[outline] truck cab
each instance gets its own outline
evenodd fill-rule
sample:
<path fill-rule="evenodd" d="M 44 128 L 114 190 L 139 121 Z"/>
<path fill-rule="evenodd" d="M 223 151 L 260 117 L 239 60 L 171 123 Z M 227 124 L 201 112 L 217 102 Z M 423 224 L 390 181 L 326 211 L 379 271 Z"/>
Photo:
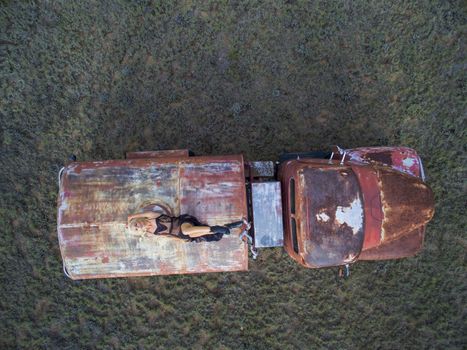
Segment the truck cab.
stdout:
<path fill-rule="evenodd" d="M 359 260 L 395 259 L 414 255 L 421 249 L 426 225 L 433 215 L 434 200 L 432 191 L 421 178 L 394 168 L 387 164 L 340 159 L 305 159 L 287 160 L 279 165 L 278 177 L 281 181 L 283 210 L 284 234 L 284 248 L 293 259 L 304 266 L 311 268 L 316 268 L 349 264 Z M 422 168 L 417 174 L 424 173 Z"/>

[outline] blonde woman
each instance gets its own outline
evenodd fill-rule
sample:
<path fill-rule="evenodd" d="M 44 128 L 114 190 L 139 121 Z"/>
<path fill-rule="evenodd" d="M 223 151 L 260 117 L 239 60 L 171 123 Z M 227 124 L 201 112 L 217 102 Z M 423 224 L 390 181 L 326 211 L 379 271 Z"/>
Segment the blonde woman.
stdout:
<path fill-rule="evenodd" d="M 162 205 L 152 205 L 143 209 L 143 212 L 128 216 L 128 226 L 136 231 L 155 235 L 172 237 L 184 240 L 188 242 L 206 242 L 219 241 L 225 235 L 230 234 L 230 229 L 241 226 L 244 223 L 241 221 L 223 226 L 212 226 L 204 225 L 198 221 L 195 217 L 187 214 L 181 215 L 177 217 L 171 216 L 169 210 Z"/>

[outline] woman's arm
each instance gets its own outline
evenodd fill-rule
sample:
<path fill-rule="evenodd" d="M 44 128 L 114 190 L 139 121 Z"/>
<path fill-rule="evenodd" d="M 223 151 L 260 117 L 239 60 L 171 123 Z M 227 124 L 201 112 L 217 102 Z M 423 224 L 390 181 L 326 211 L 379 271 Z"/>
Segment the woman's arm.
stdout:
<path fill-rule="evenodd" d="M 146 212 L 135 214 L 129 215 L 128 218 L 128 223 L 130 223 L 130 221 L 136 218 L 140 218 L 142 217 L 150 219 L 154 219 L 160 216 L 162 214 L 150 211 L 146 211 Z"/>

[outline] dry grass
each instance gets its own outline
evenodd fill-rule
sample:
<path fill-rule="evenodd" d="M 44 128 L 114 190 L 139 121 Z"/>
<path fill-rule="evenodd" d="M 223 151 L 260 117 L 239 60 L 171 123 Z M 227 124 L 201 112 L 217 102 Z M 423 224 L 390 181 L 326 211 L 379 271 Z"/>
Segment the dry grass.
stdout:
<path fill-rule="evenodd" d="M 467 146 L 465 88 L 465 4 L 455 1 L 378 2 L 359 1 L 290 1 L 284 4 L 251 2 L 184 2 L 178 5 L 147 0 L 129 4 L 120 2 L 68 1 L 26 3 L 5 1 L 0 5 L 0 172 L 0 348 L 100 349 L 173 348 L 223 349 L 362 348 L 466 348 L 466 275 L 465 156 Z M 72 281 L 63 276 L 56 232 L 56 175 L 70 153 L 80 160 L 122 158 L 126 151 L 189 148 L 199 155 L 242 153 L 250 160 L 276 159 L 281 152 L 326 149 L 334 143 L 347 147 L 394 144 L 415 147 L 421 154 L 436 197 L 436 216 L 427 231 L 425 248 L 418 257 L 397 261 L 354 264 L 350 280 L 337 280 L 335 269 L 304 270 L 278 249 L 265 251 L 247 273 L 180 276 L 90 281 Z"/>

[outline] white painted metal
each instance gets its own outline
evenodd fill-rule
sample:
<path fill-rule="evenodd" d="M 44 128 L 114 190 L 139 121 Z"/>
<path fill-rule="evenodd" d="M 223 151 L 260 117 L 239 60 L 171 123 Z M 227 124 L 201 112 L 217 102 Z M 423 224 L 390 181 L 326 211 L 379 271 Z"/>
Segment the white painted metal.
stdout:
<path fill-rule="evenodd" d="M 275 247 L 283 246 L 283 228 L 282 207 L 280 182 L 268 182 L 252 183 L 252 201 L 254 225 L 255 248 Z"/>

